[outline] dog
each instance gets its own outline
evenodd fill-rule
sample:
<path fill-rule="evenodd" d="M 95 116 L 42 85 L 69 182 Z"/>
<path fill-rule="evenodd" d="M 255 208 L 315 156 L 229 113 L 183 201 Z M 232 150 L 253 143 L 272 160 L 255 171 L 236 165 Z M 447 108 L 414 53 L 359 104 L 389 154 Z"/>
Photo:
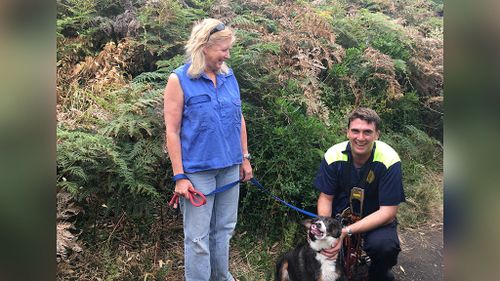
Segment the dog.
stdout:
<path fill-rule="evenodd" d="M 328 260 L 320 251 L 327 248 L 331 248 L 338 240 L 340 236 L 342 227 L 340 223 L 337 219 L 329 217 L 321 217 L 305 220 L 302 224 L 308 229 L 307 234 L 308 238 L 307 243 L 303 243 L 283 255 L 276 264 L 276 281 L 348 281 L 346 275 L 339 259 L 333 260 Z"/>

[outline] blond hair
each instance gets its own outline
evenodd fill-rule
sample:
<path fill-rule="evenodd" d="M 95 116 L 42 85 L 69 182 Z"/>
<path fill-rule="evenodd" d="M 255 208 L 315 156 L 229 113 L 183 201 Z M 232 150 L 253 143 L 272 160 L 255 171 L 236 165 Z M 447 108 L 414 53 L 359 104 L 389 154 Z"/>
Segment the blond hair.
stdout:
<path fill-rule="evenodd" d="M 206 67 L 205 56 L 203 52 L 203 48 L 212 46 L 222 41 L 230 39 L 232 45 L 236 39 L 232 30 L 226 26 L 222 31 L 212 32 L 216 26 L 222 23 L 222 22 L 216 19 L 208 18 L 200 22 L 196 23 L 192 30 L 190 38 L 185 46 L 187 62 L 191 64 L 187 72 L 191 78 L 198 78 L 205 69 Z M 230 68 L 224 62 L 219 72 L 227 74 Z"/>

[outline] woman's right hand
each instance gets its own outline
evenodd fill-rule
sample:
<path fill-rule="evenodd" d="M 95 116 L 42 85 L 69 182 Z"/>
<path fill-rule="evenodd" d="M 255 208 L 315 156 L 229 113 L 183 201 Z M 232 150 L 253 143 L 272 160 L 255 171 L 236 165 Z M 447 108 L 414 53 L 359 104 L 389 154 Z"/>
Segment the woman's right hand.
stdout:
<path fill-rule="evenodd" d="M 175 185 L 175 189 L 174 191 L 176 195 L 182 196 L 187 199 L 189 199 L 189 192 L 190 190 L 194 190 L 194 188 L 190 180 L 186 179 L 180 179 L 178 180 L 177 180 Z"/>

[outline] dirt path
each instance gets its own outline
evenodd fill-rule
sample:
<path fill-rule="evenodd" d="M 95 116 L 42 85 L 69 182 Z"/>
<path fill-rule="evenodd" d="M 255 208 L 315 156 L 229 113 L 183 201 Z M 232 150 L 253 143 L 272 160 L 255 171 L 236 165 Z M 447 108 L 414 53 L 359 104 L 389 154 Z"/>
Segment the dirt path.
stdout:
<path fill-rule="evenodd" d="M 415 230 L 408 229 L 399 231 L 402 251 L 399 256 L 398 263 L 393 269 L 398 281 L 428 281 L 443 280 L 443 239 L 442 224 L 439 224 L 420 228 Z"/>

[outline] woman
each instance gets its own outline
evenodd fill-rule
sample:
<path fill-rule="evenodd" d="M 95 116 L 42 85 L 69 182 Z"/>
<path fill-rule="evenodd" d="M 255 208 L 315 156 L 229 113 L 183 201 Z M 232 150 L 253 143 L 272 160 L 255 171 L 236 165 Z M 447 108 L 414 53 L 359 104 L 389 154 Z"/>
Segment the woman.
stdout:
<path fill-rule="evenodd" d="M 230 57 L 229 50 L 235 40 L 234 32 L 217 19 L 205 19 L 194 26 L 189 40 L 185 46 L 188 62 L 175 70 L 170 76 L 164 94 L 164 112 L 166 128 L 167 147 L 173 170 L 175 185 L 175 194 L 181 196 L 180 204 L 183 215 L 184 232 L 185 276 L 186 280 L 234 280 L 228 270 L 229 250 L 229 242 L 236 224 L 239 192 L 239 185 L 214 195 L 207 196 L 207 203 L 199 207 L 193 206 L 189 201 L 189 191 L 195 188 L 202 193 L 207 194 L 219 187 L 238 180 L 247 181 L 252 178 L 252 169 L 249 161 L 250 157 L 247 146 L 247 137 L 245 121 L 241 112 L 241 104 L 239 87 L 235 77 L 224 61 Z"/>

